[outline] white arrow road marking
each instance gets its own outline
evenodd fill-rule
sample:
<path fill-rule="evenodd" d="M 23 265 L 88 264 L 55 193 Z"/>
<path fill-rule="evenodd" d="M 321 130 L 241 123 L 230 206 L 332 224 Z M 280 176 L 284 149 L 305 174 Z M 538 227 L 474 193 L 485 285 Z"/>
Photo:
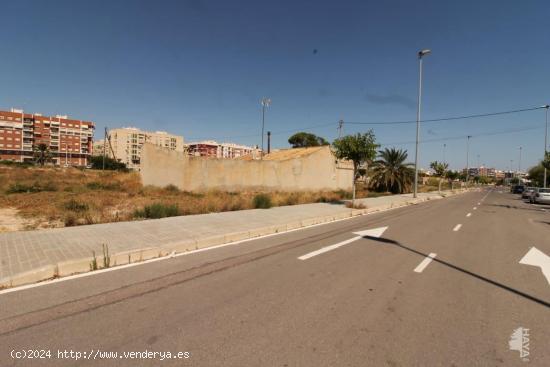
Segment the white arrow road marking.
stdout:
<path fill-rule="evenodd" d="M 388 228 L 387 226 L 356 232 L 354 232 L 357 236 L 347 240 L 328 246 L 324 247 L 320 249 L 306 254 L 297 258 L 300 260 L 306 260 L 310 258 L 324 253 L 338 248 L 348 244 L 356 241 L 364 237 L 374 237 L 379 238 L 384 232 Z"/>
<path fill-rule="evenodd" d="M 436 253 L 430 253 L 414 270 L 414 272 L 421 273 L 430 263 L 437 255 Z"/>
<path fill-rule="evenodd" d="M 461 229 L 460 228 L 462 227 L 462 224 L 457 224 L 453 229 L 453 231 L 457 231 Z"/>
<path fill-rule="evenodd" d="M 528 265 L 539 267 L 541 268 L 543 274 L 546 278 L 550 286 L 550 257 L 541 251 L 534 247 L 531 248 L 526 254 L 518 263 Z"/>

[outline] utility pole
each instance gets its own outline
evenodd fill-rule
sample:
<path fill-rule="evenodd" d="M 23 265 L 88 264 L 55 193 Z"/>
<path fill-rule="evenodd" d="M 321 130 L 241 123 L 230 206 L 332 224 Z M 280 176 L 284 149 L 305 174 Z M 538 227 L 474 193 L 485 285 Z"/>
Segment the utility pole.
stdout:
<path fill-rule="evenodd" d="M 340 121 L 339 119 L 338 126 L 338 138 L 340 139 L 342 137 L 342 133 L 344 122 L 342 119 Z"/>
<path fill-rule="evenodd" d="M 545 110 L 545 125 L 544 150 L 544 155 L 543 160 L 546 159 L 547 153 L 547 147 L 548 123 L 548 111 L 550 107 L 550 105 L 544 105 Z M 546 188 L 547 186 L 547 170 L 545 166 L 544 171 L 544 178 L 543 187 Z"/>
<path fill-rule="evenodd" d="M 270 153 L 271 143 L 271 131 L 268 131 L 267 134 L 267 151 L 268 155 Z"/>
<path fill-rule="evenodd" d="M 522 148 L 520 145 L 519 149 L 519 153 L 518 168 L 518 176 L 521 171 L 521 166 L 522 152 Z"/>
<path fill-rule="evenodd" d="M 471 135 L 468 135 L 467 138 L 467 145 L 466 156 L 467 160 L 466 171 L 466 183 L 468 183 L 469 179 L 469 146 Z"/>
<path fill-rule="evenodd" d="M 102 166 L 102 170 L 105 170 L 105 165 L 106 153 L 107 135 L 107 127 L 105 127 L 104 130 L 104 135 L 103 152 L 103 157 Z"/>
<path fill-rule="evenodd" d="M 266 108 L 270 106 L 271 103 L 271 99 L 265 97 L 261 99 L 262 111 L 262 127 L 261 146 L 261 157 L 263 160 L 264 150 L 264 138 L 265 118 L 265 114 Z"/>
<path fill-rule="evenodd" d="M 414 186 L 414 190 L 413 197 L 417 199 L 418 185 L 418 165 L 419 137 L 420 127 L 421 107 L 422 85 L 422 64 L 423 56 L 428 55 L 432 51 L 428 49 L 425 49 L 418 52 L 419 66 L 419 76 L 418 93 L 417 110 L 416 133 L 415 158 L 415 167 Z"/>
<path fill-rule="evenodd" d="M 446 163 L 446 144 L 443 144 L 443 163 Z"/>

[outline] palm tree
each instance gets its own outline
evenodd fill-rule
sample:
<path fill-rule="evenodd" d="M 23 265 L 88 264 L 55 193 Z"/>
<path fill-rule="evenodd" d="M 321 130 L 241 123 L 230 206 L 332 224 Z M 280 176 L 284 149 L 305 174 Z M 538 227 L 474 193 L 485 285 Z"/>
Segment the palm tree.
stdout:
<path fill-rule="evenodd" d="M 447 175 L 448 165 L 449 167 L 448 163 L 434 161 L 430 163 L 430 167 L 434 170 L 435 174 L 435 175 L 439 177 L 439 192 L 441 192 L 441 188 L 443 180 Z"/>
<path fill-rule="evenodd" d="M 411 163 L 404 163 L 407 158 L 407 151 L 393 148 L 387 148 L 382 151 L 379 151 L 379 159 L 374 162 L 372 170 L 370 185 L 376 189 L 389 191 L 394 194 L 402 193 L 411 189 L 414 176 L 414 171 Z"/>
<path fill-rule="evenodd" d="M 42 166 L 47 162 L 51 160 L 52 156 L 52 155 L 49 149 L 48 145 L 44 144 L 45 143 L 41 143 L 34 147 L 34 158 L 36 162 Z"/>

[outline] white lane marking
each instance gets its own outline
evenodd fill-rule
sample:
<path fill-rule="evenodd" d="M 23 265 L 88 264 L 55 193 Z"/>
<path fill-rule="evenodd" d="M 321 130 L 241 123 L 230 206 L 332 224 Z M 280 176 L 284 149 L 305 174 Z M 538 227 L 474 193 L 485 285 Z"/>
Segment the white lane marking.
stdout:
<path fill-rule="evenodd" d="M 471 213 L 467 213 L 466 217 L 470 217 L 471 215 Z"/>
<path fill-rule="evenodd" d="M 518 263 L 528 265 L 539 267 L 549 284 L 550 286 L 550 257 L 541 251 L 534 247 L 531 247 L 529 251 L 526 254 Z"/>
<path fill-rule="evenodd" d="M 477 204 L 478 206 L 481 205 L 481 202 L 478 202 Z"/>
<path fill-rule="evenodd" d="M 306 260 L 315 256 L 328 252 L 358 240 L 365 237 L 375 237 L 377 238 L 381 236 L 388 227 L 387 226 L 356 232 L 354 232 L 357 236 L 347 240 L 342 241 L 338 243 L 324 247 L 320 249 L 306 254 L 297 258 L 300 260 Z"/>
<path fill-rule="evenodd" d="M 414 272 L 421 273 L 430 263 L 437 255 L 436 253 L 430 253 L 414 270 Z"/>
<path fill-rule="evenodd" d="M 460 230 L 460 229 L 462 226 L 462 224 L 458 224 L 453 228 L 453 232 L 454 230 L 455 232 L 459 230 Z"/>
<path fill-rule="evenodd" d="M 473 207 L 473 210 L 477 210 L 477 207 Z"/>
<path fill-rule="evenodd" d="M 340 247 L 356 241 L 362 238 L 362 236 L 357 236 L 350 239 L 340 242 L 336 244 L 324 247 L 320 249 L 298 257 L 299 260 L 306 260 L 310 258 L 324 253 L 338 248 Z"/>

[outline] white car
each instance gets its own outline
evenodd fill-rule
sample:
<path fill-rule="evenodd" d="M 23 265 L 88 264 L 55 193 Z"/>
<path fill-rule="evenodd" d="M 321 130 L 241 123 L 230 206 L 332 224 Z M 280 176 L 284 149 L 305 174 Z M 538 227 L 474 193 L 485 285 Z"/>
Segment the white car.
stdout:
<path fill-rule="evenodd" d="M 535 203 L 546 204 L 550 204 L 550 188 L 537 188 L 533 193 L 531 201 Z"/>

